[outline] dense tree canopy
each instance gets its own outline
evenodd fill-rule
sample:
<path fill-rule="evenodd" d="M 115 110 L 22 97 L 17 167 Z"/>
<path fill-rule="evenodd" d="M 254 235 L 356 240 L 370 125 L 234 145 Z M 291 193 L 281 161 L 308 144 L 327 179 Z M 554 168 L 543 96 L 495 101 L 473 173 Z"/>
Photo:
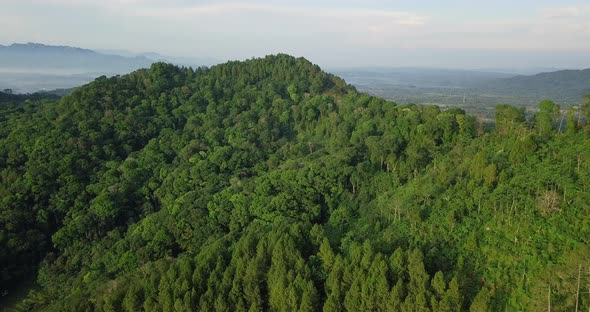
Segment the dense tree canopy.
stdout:
<path fill-rule="evenodd" d="M 584 109 L 562 114 L 557 104 L 545 100 L 532 120 L 526 120 L 523 110 L 498 105 L 494 130 L 458 109 L 442 110 L 435 106 L 399 105 L 361 93 L 302 58 L 278 55 L 204 68 L 182 68 L 160 63 L 124 76 L 101 77 L 58 100 L 28 100 L 0 106 L 0 288 L 8 294 L 22 277 L 36 275 L 36 283 L 15 308 L 23 310 L 64 311 L 424 311 L 460 311 L 533 310 L 570 311 L 576 306 L 590 308 L 590 248 L 590 137 Z"/>

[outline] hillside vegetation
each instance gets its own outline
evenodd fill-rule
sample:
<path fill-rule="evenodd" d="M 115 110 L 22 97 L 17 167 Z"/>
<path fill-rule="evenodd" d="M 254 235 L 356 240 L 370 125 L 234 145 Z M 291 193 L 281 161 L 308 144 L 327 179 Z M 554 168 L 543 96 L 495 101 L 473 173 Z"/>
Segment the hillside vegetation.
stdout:
<path fill-rule="evenodd" d="M 590 116 L 590 103 L 562 117 L 556 104 L 544 100 L 533 120 L 525 120 L 523 109 L 498 105 L 494 129 L 486 129 L 474 118 L 457 109 L 443 111 L 435 106 L 400 105 L 361 93 L 302 58 L 279 55 L 194 70 L 160 63 L 124 76 L 101 77 L 58 100 L 30 100 L 0 106 L 0 289 L 9 294 L 21 277 L 35 273 L 38 282 L 14 309 L 24 311 L 529 311 L 558 311 L 587 310 L 590 306 L 590 126 L 585 122 Z"/>

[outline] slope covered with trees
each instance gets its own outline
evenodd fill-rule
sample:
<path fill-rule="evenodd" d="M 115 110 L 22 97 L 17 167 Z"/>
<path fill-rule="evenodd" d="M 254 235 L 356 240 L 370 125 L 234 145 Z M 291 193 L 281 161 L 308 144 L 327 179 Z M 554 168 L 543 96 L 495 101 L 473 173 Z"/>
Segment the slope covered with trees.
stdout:
<path fill-rule="evenodd" d="M 489 129 L 459 109 L 443 111 L 434 106 L 400 105 L 361 93 L 302 58 L 278 55 L 193 70 L 160 63 L 124 76 L 102 77 L 57 101 L 41 100 L 0 106 L 0 286 L 6 294 L 23 275 L 36 274 L 36 284 L 15 309 L 38 311 L 295 311 L 420 311 L 448 311 L 543 310 L 564 311 L 590 307 L 590 270 L 588 242 L 590 235 L 590 126 L 586 125 L 590 104 L 561 118 L 556 104 L 544 100 L 533 120 L 525 120 L 524 110 L 499 105 L 494 129 Z"/>
<path fill-rule="evenodd" d="M 553 98 L 558 98 L 569 102 L 568 104 L 573 105 L 577 104 L 586 94 L 590 93 L 590 69 L 584 69 L 582 70 L 562 70 L 551 72 L 545 72 L 528 76 L 518 76 L 500 79 L 495 80 L 485 84 L 481 84 L 480 88 L 494 94 L 505 94 L 517 96 L 527 96 L 533 98 L 546 97 L 550 95 Z"/>

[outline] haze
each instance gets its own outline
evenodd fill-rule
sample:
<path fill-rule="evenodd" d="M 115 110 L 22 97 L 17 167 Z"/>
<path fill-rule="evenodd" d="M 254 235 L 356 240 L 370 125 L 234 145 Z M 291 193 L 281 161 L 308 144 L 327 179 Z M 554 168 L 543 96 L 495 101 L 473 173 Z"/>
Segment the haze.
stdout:
<path fill-rule="evenodd" d="M 412 1 L 332 1 L 282 1 L 94 0 L 3 0 L 0 12 L 0 45 L 16 42 L 42 42 L 48 44 L 77 46 L 93 49 L 112 49 L 142 52 L 152 51 L 169 55 L 199 57 L 211 57 L 222 60 L 246 58 L 280 52 L 305 57 L 325 67 L 398 66 L 440 67 L 474 69 L 536 68 L 590 68 L 590 6 L 587 1 L 567 0 L 563 1 L 533 0 L 511 1 L 424 0 Z"/>

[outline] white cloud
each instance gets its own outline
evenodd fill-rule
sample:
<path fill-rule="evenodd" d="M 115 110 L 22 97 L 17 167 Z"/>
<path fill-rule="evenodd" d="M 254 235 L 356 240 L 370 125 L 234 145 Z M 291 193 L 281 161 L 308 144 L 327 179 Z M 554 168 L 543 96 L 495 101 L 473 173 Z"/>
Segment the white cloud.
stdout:
<path fill-rule="evenodd" d="M 137 15 L 142 16 L 165 18 L 196 17 L 207 15 L 215 15 L 223 17 L 223 15 L 239 13 L 240 15 L 244 15 L 256 13 L 280 15 L 303 18 L 321 18 L 342 20 L 347 19 L 384 19 L 390 22 L 405 25 L 423 25 L 429 18 L 425 16 L 401 11 L 354 9 L 331 8 L 296 6 L 274 5 L 252 2 L 221 2 L 223 3 L 209 4 L 195 6 L 167 7 L 169 8 L 154 7 L 140 8 L 133 13 Z"/>
<path fill-rule="evenodd" d="M 497 18 L 484 20 L 444 21 L 434 18 L 428 27 L 414 29 L 407 39 L 411 42 L 411 47 L 434 48 L 456 48 L 502 50 L 533 51 L 590 51 L 590 6 L 580 7 L 546 8 L 531 13 L 531 15 L 508 19 Z"/>
<path fill-rule="evenodd" d="M 550 8 L 546 8 L 542 10 L 542 16 L 547 19 L 577 19 L 586 17 L 587 18 L 590 14 L 590 6 L 584 7 L 564 7 Z"/>
<path fill-rule="evenodd" d="M 583 7 L 548 8 L 514 19 L 463 20 L 448 21 L 441 18 L 412 12 L 388 10 L 354 9 L 343 7 L 330 8 L 310 5 L 297 5 L 287 2 L 251 1 L 233 2 L 225 1 L 188 6 L 186 2 L 177 1 L 176 5 L 162 6 L 160 1 L 142 1 L 143 5 L 127 5 L 125 13 L 141 18 L 154 19 L 163 24 L 167 23 L 190 29 L 197 33 L 237 33 L 250 37 L 253 45 L 265 43 L 259 36 L 271 34 L 282 34 L 284 38 L 307 36 L 308 39 L 325 40 L 336 46 L 344 47 L 357 45 L 369 48 L 461 48 L 530 50 L 537 49 L 547 50 L 590 49 L 590 8 Z M 107 0 L 113 2 L 120 2 L 125 0 Z M 305 41 L 298 44 L 309 44 Z"/>

